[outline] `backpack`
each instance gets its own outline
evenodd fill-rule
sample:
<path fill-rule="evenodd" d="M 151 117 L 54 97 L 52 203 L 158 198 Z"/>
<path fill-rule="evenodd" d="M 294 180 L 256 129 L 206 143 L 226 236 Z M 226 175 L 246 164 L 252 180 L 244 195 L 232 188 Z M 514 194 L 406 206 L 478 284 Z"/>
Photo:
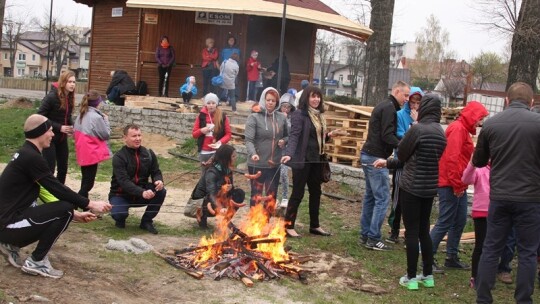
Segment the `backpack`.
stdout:
<path fill-rule="evenodd" d="M 147 83 L 144 81 L 142 80 L 138 81 L 136 88 L 137 94 L 138 95 L 145 96 L 148 94 L 148 90 Z"/>

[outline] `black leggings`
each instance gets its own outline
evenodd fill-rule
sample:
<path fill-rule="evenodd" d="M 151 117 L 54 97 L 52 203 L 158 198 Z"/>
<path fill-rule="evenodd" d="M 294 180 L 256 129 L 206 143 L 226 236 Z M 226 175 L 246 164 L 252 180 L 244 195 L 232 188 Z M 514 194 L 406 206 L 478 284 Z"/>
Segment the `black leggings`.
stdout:
<path fill-rule="evenodd" d="M 182 94 L 183 102 L 185 103 L 189 103 L 189 102 L 192 98 L 193 97 L 193 93 L 191 92 L 185 93 L 187 92 L 183 92 Z"/>
<path fill-rule="evenodd" d="M 424 198 L 416 196 L 400 188 L 400 202 L 402 209 L 403 221 L 405 228 L 405 237 L 407 260 L 407 274 L 409 278 L 414 278 L 416 275 L 419 251 L 418 240 L 420 244 L 422 254 L 423 268 L 423 276 L 432 275 L 433 255 L 431 238 L 429 232 L 430 218 L 433 201 L 433 197 L 429 198 Z"/>
<path fill-rule="evenodd" d="M 74 206 L 70 203 L 63 201 L 57 201 L 25 209 L 20 216 L 17 217 L 15 221 L 0 231 L 0 242 L 10 244 L 19 247 L 24 247 L 37 241 L 39 242 L 32 254 L 33 259 L 40 262 L 48 253 L 58 238 L 68 227 L 73 217 L 73 212 Z"/>
<path fill-rule="evenodd" d="M 93 187 L 94 185 L 96 174 L 97 174 L 98 164 L 93 164 L 95 165 L 85 166 L 81 166 L 81 174 L 82 172 L 81 184 L 80 189 L 78 193 L 82 196 L 88 198 L 89 193 Z"/>
<path fill-rule="evenodd" d="M 66 140 L 67 135 L 63 133 L 57 134 L 55 133 L 54 137 L 49 148 L 44 148 L 42 154 L 46 161 L 51 171 L 54 175 L 56 165 L 57 167 L 57 173 L 56 178 L 63 184 L 65 184 L 68 166 L 69 149 L 67 139 Z"/>
<path fill-rule="evenodd" d="M 487 220 L 486 216 L 481 218 L 473 218 L 474 224 L 475 240 L 475 244 L 472 256 L 471 275 L 473 278 L 477 278 L 478 266 L 479 262 L 482 251 L 483 244 L 486 236 L 487 228 Z"/>
<path fill-rule="evenodd" d="M 295 222 L 300 204 L 304 196 L 306 183 L 308 187 L 309 201 L 310 228 L 320 228 L 319 217 L 320 201 L 322 192 L 321 189 L 321 172 L 322 168 L 320 163 L 308 163 L 306 162 L 303 169 L 292 169 L 293 175 L 292 177 L 293 181 L 293 187 L 291 196 L 289 200 L 286 212 L 285 219 L 287 223 L 286 229 L 294 229 Z"/>

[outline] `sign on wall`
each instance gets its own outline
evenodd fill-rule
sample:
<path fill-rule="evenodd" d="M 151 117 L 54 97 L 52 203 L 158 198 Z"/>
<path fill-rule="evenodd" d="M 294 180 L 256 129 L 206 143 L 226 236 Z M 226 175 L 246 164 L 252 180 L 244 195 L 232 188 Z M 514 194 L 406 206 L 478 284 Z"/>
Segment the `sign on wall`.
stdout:
<path fill-rule="evenodd" d="M 157 24 L 158 22 L 158 14 L 146 13 L 145 16 L 145 20 L 144 18 L 145 24 Z"/>
<path fill-rule="evenodd" d="M 207 12 L 198 11 L 196 14 L 195 19 L 195 23 L 209 24 L 224 25 L 233 25 L 233 14 L 227 13 L 211 12 Z"/>
<path fill-rule="evenodd" d="M 111 18 L 112 17 L 122 17 L 123 13 L 123 7 L 114 7 L 116 8 L 112 8 Z"/>

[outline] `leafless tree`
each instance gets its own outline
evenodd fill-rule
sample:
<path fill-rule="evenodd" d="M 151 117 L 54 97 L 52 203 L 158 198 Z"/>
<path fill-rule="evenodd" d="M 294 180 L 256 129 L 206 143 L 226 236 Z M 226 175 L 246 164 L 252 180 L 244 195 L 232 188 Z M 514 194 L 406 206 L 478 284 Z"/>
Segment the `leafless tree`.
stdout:
<path fill-rule="evenodd" d="M 11 69 L 11 73 L 10 77 L 14 75 L 15 67 L 16 54 L 18 50 L 18 46 L 21 39 L 21 37 L 24 32 L 26 27 L 26 23 L 21 19 L 17 20 L 8 15 L 3 24 L 3 33 L 6 40 L 7 45 L 9 52 L 9 60 Z"/>
<path fill-rule="evenodd" d="M 374 31 L 373 35 L 367 40 L 366 55 L 366 63 L 363 96 L 363 105 L 369 104 L 373 105 L 383 100 L 388 94 L 388 81 L 390 58 L 390 42 L 394 8 L 394 0 L 371 0 L 371 14 L 369 27 Z"/>
<path fill-rule="evenodd" d="M 315 56 L 319 58 L 320 71 L 320 75 L 319 80 L 321 91 L 325 94 L 326 86 L 325 79 L 328 75 L 333 62 L 336 55 L 338 51 L 338 46 L 336 34 L 324 31 L 318 31 L 315 49 Z"/>
<path fill-rule="evenodd" d="M 349 73 L 351 89 L 351 96 L 355 98 L 357 97 L 357 92 L 358 82 L 360 74 L 364 71 L 365 67 L 365 51 L 366 47 L 364 43 L 360 41 L 356 40 L 348 40 L 345 44 L 347 51 L 347 62 Z"/>
<path fill-rule="evenodd" d="M 3 36 L 3 26 L 2 26 L 4 22 L 4 17 L 6 6 L 6 0 L 0 0 L 0 42 L 1 44 L 1 39 Z"/>
<path fill-rule="evenodd" d="M 510 36 L 515 32 L 519 12 L 522 0 L 479 0 L 474 2 L 474 7 L 482 17 L 474 22 L 489 30 L 494 30 L 504 35 Z"/>

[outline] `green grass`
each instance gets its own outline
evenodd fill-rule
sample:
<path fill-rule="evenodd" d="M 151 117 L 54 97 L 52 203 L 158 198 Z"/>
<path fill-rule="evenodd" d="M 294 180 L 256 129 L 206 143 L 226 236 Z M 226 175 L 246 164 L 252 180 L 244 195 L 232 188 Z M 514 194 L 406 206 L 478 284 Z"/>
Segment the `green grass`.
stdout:
<path fill-rule="evenodd" d="M 345 276 L 354 281 L 376 284 L 390 291 L 382 295 L 375 295 L 354 290 L 339 282 L 322 286 L 319 284 L 305 285 L 293 280 L 281 280 L 277 282 L 289 290 L 289 298 L 306 303 L 422 303 L 474 303 L 476 294 L 468 286 L 470 271 L 447 270 L 445 275 L 435 275 L 436 287 L 432 289 L 421 288 L 416 292 L 410 292 L 400 287 L 397 282 L 406 271 L 406 259 L 403 244 L 394 246 L 395 250 L 388 252 L 376 252 L 366 249 L 358 244 L 360 206 L 353 208 L 359 217 L 348 223 L 344 214 L 334 214 L 333 203 L 323 203 L 321 205 L 321 225 L 333 233 L 333 237 L 306 237 L 288 240 L 294 251 L 306 254 L 311 254 L 319 252 L 330 253 L 343 257 L 352 258 L 359 265 L 354 269 L 350 269 Z M 28 115 L 36 110 L 0 109 L 0 162 L 7 162 L 23 142 L 22 124 Z M 125 239 L 146 233 L 138 227 L 139 221 L 136 217 L 130 216 L 127 221 L 126 229 L 111 229 L 115 222 L 106 215 L 102 220 L 79 226 L 82 233 L 94 233 L 108 238 Z M 188 170 L 198 170 L 198 163 L 178 158 L 160 158 L 159 159 L 161 170 L 170 179 L 183 174 Z M 201 231 L 195 226 L 182 229 L 175 228 L 156 223 L 161 235 L 199 237 L 206 233 Z M 495 303 L 513 303 L 513 289 L 516 285 L 506 285 L 498 283 L 494 293 Z M 130 259 L 126 259 L 123 254 L 100 251 L 98 254 L 122 263 L 148 264 L 159 263 L 158 259 L 151 255 L 145 255 L 143 259 L 144 263 Z M 307 233 L 309 220 L 307 194 L 300 207 L 298 221 L 305 224 L 300 232 Z M 110 160 L 100 164 L 97 180 L 109 181 L 112 171 Z M 464 251 L 461 255 L 462 260 L 469 264 L 473 246 L 466 244 L 460 246 Z M 70 153 L 70 174 L 81 172 L 75 161 L 75 153 Z M 340 190 L 342 195 L 351 195 L 355 192 L 351 187 L 341 185 Z M 123 145 L 120 141 L 112 141 L 111 146 L 114 153 Z M 184 151 L 192 151 L 194 143 L 187 141 Z M 7 299 L 5 293 L 0 289 L 0 303 Z M 438 263 L 443 262 L 444 254 L 438 253 Z M 539 302 L 538 292 L 532 298 Z M 433 211 L 432 222 L 436 217 L 436 210 Z M 386 237 L 387 227 L 385 222 L 384 233 Z M 472 230 L 469 223 L 466 230 Z M 127 279 L 136 280 L 135 276 Z"/>

